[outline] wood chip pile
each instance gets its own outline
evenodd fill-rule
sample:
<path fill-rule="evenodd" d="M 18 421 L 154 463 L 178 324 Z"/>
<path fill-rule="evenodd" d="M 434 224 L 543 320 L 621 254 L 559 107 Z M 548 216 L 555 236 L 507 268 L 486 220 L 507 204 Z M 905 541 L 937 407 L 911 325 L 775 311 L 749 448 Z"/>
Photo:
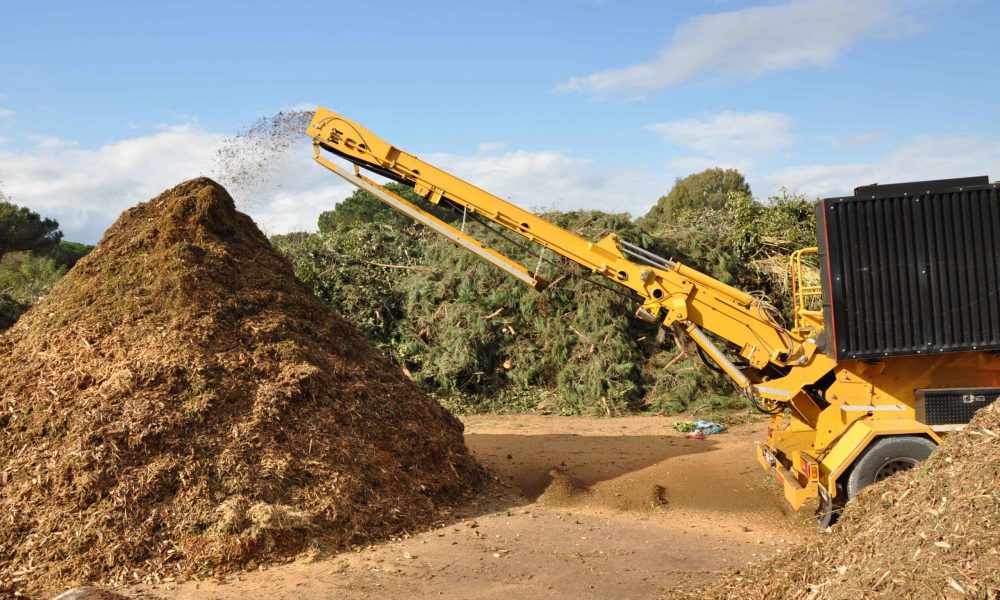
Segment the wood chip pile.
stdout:
<path fill-rule="evenodd" d="M 730 575 L 714 587 L 698 592 L 697 597 L 739 599 L 856 600 L 860 598 L 1000 598 L 1000 407 L 995 404 L 980 411 L 964 431 L 950 435 L 923 465 L 863 490 L 846 508 L 840 522 L 807 546 L 788 549 L 777 558 Z"/>
<path fill-rule="evenodd" d="M 419 390 L 356 331 L 296 280 L 289 265 L 219 184 L 204 178 L 186 182 L 124 213 L 93 252 L 0 339 L 0 597 L 20 593 L 35 596 L 83 583 L 125 584 L 248 568 L 318 548 L 340 548 L 429 525 L 483 479 L 463 443 L 461 423 Z"/>

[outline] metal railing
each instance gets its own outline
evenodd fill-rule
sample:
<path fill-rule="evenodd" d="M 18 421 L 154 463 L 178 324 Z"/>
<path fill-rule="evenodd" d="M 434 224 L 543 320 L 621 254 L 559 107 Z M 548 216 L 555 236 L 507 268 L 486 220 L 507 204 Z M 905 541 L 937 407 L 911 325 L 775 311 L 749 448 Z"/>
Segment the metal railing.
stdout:
<path fill-rule="evenodd" d="M 796 329 L 802 329 L 815 328 L 816 324 L 822 322 L 822 288 L 818 275 L 818 267 L 808 263 L 805 257 L 818 256 L 818 247 L 802 248 L 793 252 L 790 258 L 790 272 L 791 292 L 793 304 L 794 325 Z"/>

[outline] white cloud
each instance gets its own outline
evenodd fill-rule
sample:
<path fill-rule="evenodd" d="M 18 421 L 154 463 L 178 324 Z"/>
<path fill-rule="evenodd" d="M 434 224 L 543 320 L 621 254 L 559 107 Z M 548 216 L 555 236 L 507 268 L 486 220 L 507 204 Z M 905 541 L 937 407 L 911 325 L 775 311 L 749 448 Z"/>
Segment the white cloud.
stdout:
<path fill-rule="evenodd" d="M 3 119 L 13 117 L 15 114 L 15 112 L 9 109 L 4 108 L 0 106 L 0 119 Z"/>
<path fill-rule="evenodd" d="M 184 180 L 203 175 L 218 176 L 214 155 L 226 136 L 189 125 L 163 126 L 155 133 L 107 144 L 95 149 L 81 149 L 72 141 L 49 136 L 34 136 L 36 149 L 18 152 L 0 150 L 1 177 L 7 192 L 15 202 L 58 220 L 68 240 L 96 242 L 124 209 L 151 198 Z M 230 185 L 230 190 L 240 209 L 250 214 L 265 232 L 272 233 L 314 229 L 320 212 L 330 209 L 353 189 L 313 164 L 311 148 L 305 143 L 295 151 L 275 159 L 274 164 L 259 166 L 274 172 L 261 183 L 248 189 Z M 60 150 L 58 162 L 51 158 L 54 147 Z"/>
<path fill-rule="evenodd" d="M 714 166 L 706 163 L 726 163 L 719 166 L 752 165 L 754 160 L 792 144 L 792 136 L 789 131 L 790 119 L 784 113 L 759 111 L 749 112 L 737 112 L 727 111 L 704 117 L 677 120 L 649 125 L 648 129 L 658 134 L 667 142 L 697 152 L 700 156 L 675 159 L 667 163 L 676 168 L 693 168 L 698 165 Z"/>
<path fill-rule="evenodd" d="M 147 136 L 122 140 L 93 149 L 73 148 L 73 142 L 52 137 L 37 136 L 38 148 L 24 151 L 0 151 L 0 163 L 4 166 L 0 176 L 4 181 L 7 193 L 18 203 L 58 220 L 68 239 L 91 242 L 97 240 L 124 209 L 152 197 L 182 180 L 200 175 L 222 137 L 187 125 L 168 128 Z M 52 147 L 60 147 L 58 159 L 53 158 Z"/>
<path fill-rule="evenodd" d="M 531 151 L 503 150 L 503 145 L 489 142 L 478 145 L 475 155 L 445 153 L 417 152 L 424 160 L 481 188 L 530 210 L 550 210 L 598 209 L 611 212 L 629 212 L 635 216 L 644 214 L 673 183 L 672 177 L 629 169 L 604 170 L 595 168 L 593 161 L 569 156 L 564 151 Z M 253 217 L 265 232 L 271 234 L 299 230 L 314 230 L 318 216 L 357 189 L 313 162 L 310 144 L 304 142 L 300 148 L 293 147 L 270 166 L 271 174 L 246 189 L 236 185 L 229 188 L 240 207 Z M 334 162 L 349 170 L 354 168 L 347 163 L 335 158 Z"/>
<path fill-rule="evenodd" d="M 593 209 L 611 212 L 627 212 L 635 216 L 642 216 L 673 183 L 673 178 L 661 173 L 656 174 L 629 168 L 606 169 L 598 168 L 592 160 L 572 157 L 561 151 L 508 151 L 498 155 L 482 156 L 465 156 L 450 154 L 424 154 L 426 160 L 500 197 L 531 210 L 560 210 Z"/>
<path fill-rule="evenodd" d="M 477 154 L 489 154 L 501 151 L 506 148 L 506 144 L 498 141 L 494 141 L 490 142 L 484 142 L 477 145 L 476 150 Z"/>
<path fill-rule="evenodd" d="M 787 141 L 787 123 L 779 117 L 742 119 L 746 127 L 737 127 L 733 119 L 711 117 L 676 121 L 658 133 L 700 154 L 670 161 L 671 172 L 651 172 L 627 168 L 609 168 L 560 150 L 526 151 L 504 149 L 487 142 L 488 151 L 469 155 L 422 153 L 428 161 L 499 196 L 533 210 L 596 209 L 642 215 L 673 183 L 673 174 L 692 172 L 730 160 L 728 165 L 747 170 L 753 165 L 725 158 L 732 147 L 752 158 L 765 150 L 782 148 Z M 203 174 L 213 175 L 215 152 L 226 136 L 191 125 L 180 125 L 87 150 L 60 138 L 38 138 L 38 146 L 16 152 L 0 147 L 0 179 L 14 201 L 59 220 L 68 239 L 94 242 L 122 211 L 182 181 Z M 880 161 L 835 164 L 807 163 L 750 177 L 753 188 L 760 196 L 768 196 L 783 186 L 813 197 L 846 194 L 861 184 L 988 174 L 1000 179 L 1000 141 L 975 137 L 924 137 L 912 139 Z M 250 214 L 266 233 L 272 234 L 298 230 L 314 230 L 318 215 L 346 197 L 355 189 L 313 162 L 308 142 L 302 142 L 266 166 L 272 173 L 259 184 L 249 187 L 229 186 L 241 210 Z M 59 161 L 52 161 L 51 144 L 60 146 Z M 765 143 L 757 141 L 769 131 L 778 133 Z M 723 134 L 728 119 L 734 137 Z"/>
<path fill-rule="evenodd" d="M 570 79 L 556 88 L 561 91 L 577 91 L 603 95 L 641 96 L 700 76 L 711 75 L 729 78 L 754 78 L 773 71 L 830 64 L 858 40 L 910 33 L 915 30 L 913 23 L 900 13 L 901 0 L 799 0 L 781 4 L 699 16 L 681 23 L 674 31 L 670 42 L 650 61 Z"/>
<path fill-rule="evenodd" d="M 189 124 L 164 128 L 152 134 L 130 138 L 90 149 L 72 146 L 72 141 L 40 137 L 35 148 L 16 151 L 0 149 L 0 179 L 15 202 L 58 220 L 68 240 L 96 242 L 124 209 L 153 197 L 184 180 L 205 174 L 220 179 L 215 155 L 226 136 Z M 672 178 L 625 169 L 599 170 L 591 161 L 570 156 L 560 151 L 504 151 L 493 145 L 491 153 L 467 156 L 452 154 L 425 154 L 428 160 L 488 190 L 525 207 L 569 209 L 589 208 L 643 214 L 672 183 Z M 240 209 L 252 216 L 265 233 L 274 234 L 298 230 L 315 230 L 318 215 L 349 195 L 355 188 L 314 163 L 310 145 L 306 140 L 258 167 L 268 173 L 249 186 L 227 185 Z M 52 159 L 51 144 L 61 145 L 58 162 Z"/>
<path fill-rule="evenodd" d="M 76 147 L 80 145 L 77 141 L 64 139 L 54 136 L 34 134 L 28 134 L 24 137 L 34 142 L 39 150 L 61 150 Z"/>
<path fill-rule="evenodd" d="M 767 196 L 783 186 L 811 197 L 850 195 L 855 187 L 872 183 L 887 183 L 980 175 L 990 175 L 993 180 L 1000 179 L 1000 141 L 990 138 L 968 137 L 919 137 L 909 141 L 879 162 L 835 164 L 808 164 L 790 167 L 752 181 L 754 191 Z"/>

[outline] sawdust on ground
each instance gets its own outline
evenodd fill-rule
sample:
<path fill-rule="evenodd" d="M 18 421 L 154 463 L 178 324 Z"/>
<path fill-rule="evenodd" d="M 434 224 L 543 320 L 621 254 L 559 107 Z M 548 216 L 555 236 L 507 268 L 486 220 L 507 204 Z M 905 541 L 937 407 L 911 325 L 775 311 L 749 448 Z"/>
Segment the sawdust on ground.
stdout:
<path fill-rule="evenodd" d="M 454 510 L 447 525 L 349 552 L 305 557 L 282 566 L 215 579 L 134 589 L 133 594 L 179 600 L 233 600 L 250 597 L 317 599 L 417 598 L 508 599 L 566 598 L 570 599 L 657 598 L 680 585 L 695 586 L 713 580 L 731 568 L 773 556 L 816 533 L 812 515 L 788 512 L 777 483 L 755 463 L 752 442 L 765 434 L 763 423 L 746 424 L 705 440 L 688 440 L 670 427 L 677 419 L 662 417 L 603 419 L 528 415 L 496 416 L 465 416 L 466 440 L 476 459 L 507 483 L 504 491 L 481 497 Z M 542 504 L 554 468 L 575 479 L 580 492 L 554 504 Z M 648 490 L 662 490 L 664 503 L 621 508 L 619 495 L 645 498 Z"/>

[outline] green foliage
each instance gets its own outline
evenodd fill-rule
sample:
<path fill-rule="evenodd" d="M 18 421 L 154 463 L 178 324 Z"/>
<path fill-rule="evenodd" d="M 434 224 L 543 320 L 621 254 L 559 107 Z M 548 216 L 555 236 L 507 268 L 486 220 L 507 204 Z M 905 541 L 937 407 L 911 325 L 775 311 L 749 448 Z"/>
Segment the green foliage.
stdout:
<path fill-rule="evenodd" d="M 540 264 L 537 249 L 528 253 L 470 220 L 465 230 L 533 270 L 539 263 L 539 275 L 555 283 L 543 293 L 536 292 L 482 260 L 397 213 L 366 192 L 358 191 L 319 218 L 319 234 L 297 233 L 272 237 L 272 243 L 289 258 L 297 276 L 428 390 L 456 412 L 503 412 L 531 410 L 541 402 L 550 411 L 566 414 L 620 414 L 641 409 L 675 413 L 696 408 L 703 417 L 743 406 L 728 379 L 706 368 L 691 344 L 632 318 L 636 302 L 580 278 L 577 266 L 546 252 Z M 734 170 L 711 169 L 679 180 L 646 216 L 633 223 L 627 216 L 586 210 L 542 215 L 594 242 L 611 232 L 658 253 L 671 256 L 739 289 L 763 291 L 787 317 L 789 311 L 787 257 L 793 250 L 816 244 L 813 202 L 786 192 L 763 203 L 753 199 L 743 176 Z M 92 247 L 62 240 L 56 223 L 0 199 L 0 331 L 10 325 Z M 394 183 L 387 186 L 398 195 L 448 222 L 462 219 L 458 216 L 417 196 L 410 187 Z"/>
<path fill-rule="evenodd" d="M 453 413 L 461 415 L 490 413 L 495 414 L 512 414 L 527 413 L 542 407 L 549 407 L 555 405 L 552 401 L 553 394 L 547 390 L 535 388 L 522 389 L 510 387 L 505 388 L 494 394 L 467 394 L 455 393 L 447 394 L 431 393 L 443 406 Z"/>
<path fill-rule="evenodd" d="M 20 207 L 8 201 L 5 196 L 0 202 L 0 257 L 10 252 L 27 251 L 41 254 L 47 252 L 57 245 L 62 236 L 58 223 L 54 220 L 43 217 L 25 207 Z"/>
<path fill-rule="evenodd" d="M 528 267 L 553 283 L 543 294 L 535 291 L 469 252 L 391 212 L 368 193 L 357 191 L 343 204 L 322 215 L 319 234 L 297 233 L 273 238 L 274 244 L 290 258 L 297 275 L 397 362 L 423 387 L 456 412 L 504 412 L 530 410 L 541 403 L 548 412 L 617 415 L 641 409 L 674 413 L 697 409 L 699 416 L 714 416 L 744 405 L 727 378 L 705 367 L 693 344 L 633 318 L 636 300 L 583 279 L 577 266 L 548 252 L 539 263 L 538 248 L 521 248 L 470 219 L 465 231 Z M 745 289 L 779 293 L 786 284 L 787 255 L 796 248 L 815 244 L 812 202 L 786 193 L 765 203 L 754 201 L 740 173 L 715 169 L 679 181 L 666 200 L 637 223 L 625 216 L 588 210 L 542 216 L 595 242 L 612 232 L 658 253 L 671 255 L 724 281 Z M 395 192 L 428 209 L 438 211 L 403 186 L 394 186 Z"/>
<path fill-rule="evenodd" d="M 59 241 L 47 254 L 38 254 L 31 252 L 10 252 L 0 257 L 0 331 L 8 328 L 39 299 L 47 293 L 57 281 L 85 255 L 92 250 L 94 246 L 73 242 Z"/>
<path fill-rule="evenodd" d="M 10 198 L 0 191 L 0 331 L 8 328 L 61 278 L 65 272 L 93 247 L 71 242 L 61 241 L 62 234 L 56 221 L 41 216 L 25 207 L 20 207 L 10 202 Z"/>
<path fill-rule="evenodd" d="M 398 358 L 398 328 L 400 320 L 405 316 L 403 307 L 405 292 L 402 285 L 411 270 L 425 270 L 419 263 L 425 250 L 427 232 L 409 224 L 402 225 L 359 221 L 351 228 L 344 227 L 320 234 L 295 233 L 273 237 L 271 241 L 291 262 L 296 275 L 314 290 L 317 295 L 357 327 L 386 354 Z"/>
<path fill-rule="evenodd" d="M 727 377 L 706 367 L 693 344 L 671 335 L 673 343 L 665 348 L 648 348 L 649 358 L 644 366 L 645 404 L 647 408 L 669 414 L 681 413 L 693 407 L 710 412 L 700 414 L 707 417 L 717 412 L 731 411 L 745 406 L 741 395 L 733 394 L 734 386 Z"/>
<path fill-rule="evenodd" d="M 29 252 L 15 252 L 4 255 L 0 260 L 0 293 L 5 294 L 24 305 L 30 305 L 46 294 L 65 273 L 66 269 L 58 264 L 55 259 L 48 256 L 39 256 Z"/>
<path fill-rule="evenodd" d="M 723 209 L 731 194 L 736 193 L 749 196 L 752 192 L 744 177 L 739 171 L 732 169 L 710 168 L 701 172 L 677 179 L 674 186 L 667 195 L 660 198 L 643 220 L 648 224 L 675 221 L 679 213 L 693 211 L 709 211 Z"/>
<path fill-rule="evenodd" d="M 318 220 L 319 231 L 326 234 L 333 233 L 339 230 L 347 230 L 362 224 L 379 223 L 389 226 L 407 225 L 407 218 L 379 200 L 367 191 L 357 189 L 350 196 L 338 203 L 333 210 L 321 213 Z M 397 194 L 402 195 L 408 192 L 412 194 L 411 188 L 397 183 L 387 185 Z"/>
<path fill-rule="evenodd" d="M 505 390 L 552 389 L 558 392 L 554 408 L 564 413 L 620 413 L 637 408 L 641 400 L 641 357 L 635 339 L 641 336 L 632 320 L 620 318 L 632 310 L 631 302 L 611 291 L 597 287 L 546 263 L 539 274 L 556 283 L 540 294 L 466 251 L 446 241 L 432 240 L 425 258 L 432 271 L 411 275 L 406 284 L 408 291 L 405 313 L 414 326 L 402 328 L 403 357 L 418 383 L 444 393 L 490 397 Z M 626 216 L 584 211 L 544 216 L 593 240 L 613 230 L 636 233 L 633 225 Z M 495 248 L 533 267 L 538 257 L 524 255 L 524 251 L 476 226 L 469 226 L 469 231 Z M 575 270 L 573 266 L 557 260 L 559 267 Z"/>
<path fill-rule="evenodd" d="M 23 303 L 19 302 L 10 295 L 5 293 L 0 293 L 0 332 L 12 326 L 29 307 Z"/>
<path fill-rule="evenodd" d="M 91 251 L 95 247 L 91 245 L 60 240 L 56 246 L 50 251 L 49 256 L 54 259 L 57 264 L 68 269 L 72 268 L 77 262 Z"/>
<path fill-rule="evenodd" d="M 668 248 L 667 252 L 679 260 L 703 271 L 717 279 L 745 291 L 763 292 L 786 319 L 790 319 L 788 257 L 796 249 L 816 245 L 814 203 L 801 196 L 792 195 L 783 190 L 779 196 L 772 197 L 765 203 L 757 201 L 746 193 L 732 192 L 724 204 L 718 208 L 688 209 L 677 212 L 672 220 L 645 221 L 653 236 Z"/>
<path fill-rule="evenodd" d="M 640 340 L 655 335 L 655 329 L 627 317 L 634 309 L 634 301 L 571 275 L 577 267 L 548 253 L 539 274 L 555 283 L 540 294 L 451 242 L 412 225 L 394 226 L 352 218 L 353 227 L 335 227 L 319 234 L 295 234 L 275 237 L 272 242 L 290 258 L 298 276 L 411 373 L 418 383 L 461 412 L 535 406 L 539 400 L 538 390 L 551 390 L 552 410 L 569 414 L 620 414 L 641 408 L 644 397 L 646 352 Z M 627 216 L 584 211 L 544 216 L 595 241 L 615 230 L 633 240 L 647 239 Z M 538 256 L 508 242 L 472 221 L 465 230 L 532 268 L 538 263 Z"/>
<path fill-rule="evenodd" d="M 408 227 L 412 222 L 410 218 L 390 207 L 368 192 L 357 188 L 349 197 L 337 204 L 333 210 L 324 212 L 319 216 L 318 225 L 320 232 L 328 234 L 338 231 L 347 230 L 365 224 L 377 223 L 388 226 L 399 227 Z M 395 194 L 429 212 L 440 219 L 447 221 L 455 219 L 453 213 L 441 207 L 433 205 L 417 195 L 410 186 L 398 183 L 389 183 L 385 187 Z"/>

